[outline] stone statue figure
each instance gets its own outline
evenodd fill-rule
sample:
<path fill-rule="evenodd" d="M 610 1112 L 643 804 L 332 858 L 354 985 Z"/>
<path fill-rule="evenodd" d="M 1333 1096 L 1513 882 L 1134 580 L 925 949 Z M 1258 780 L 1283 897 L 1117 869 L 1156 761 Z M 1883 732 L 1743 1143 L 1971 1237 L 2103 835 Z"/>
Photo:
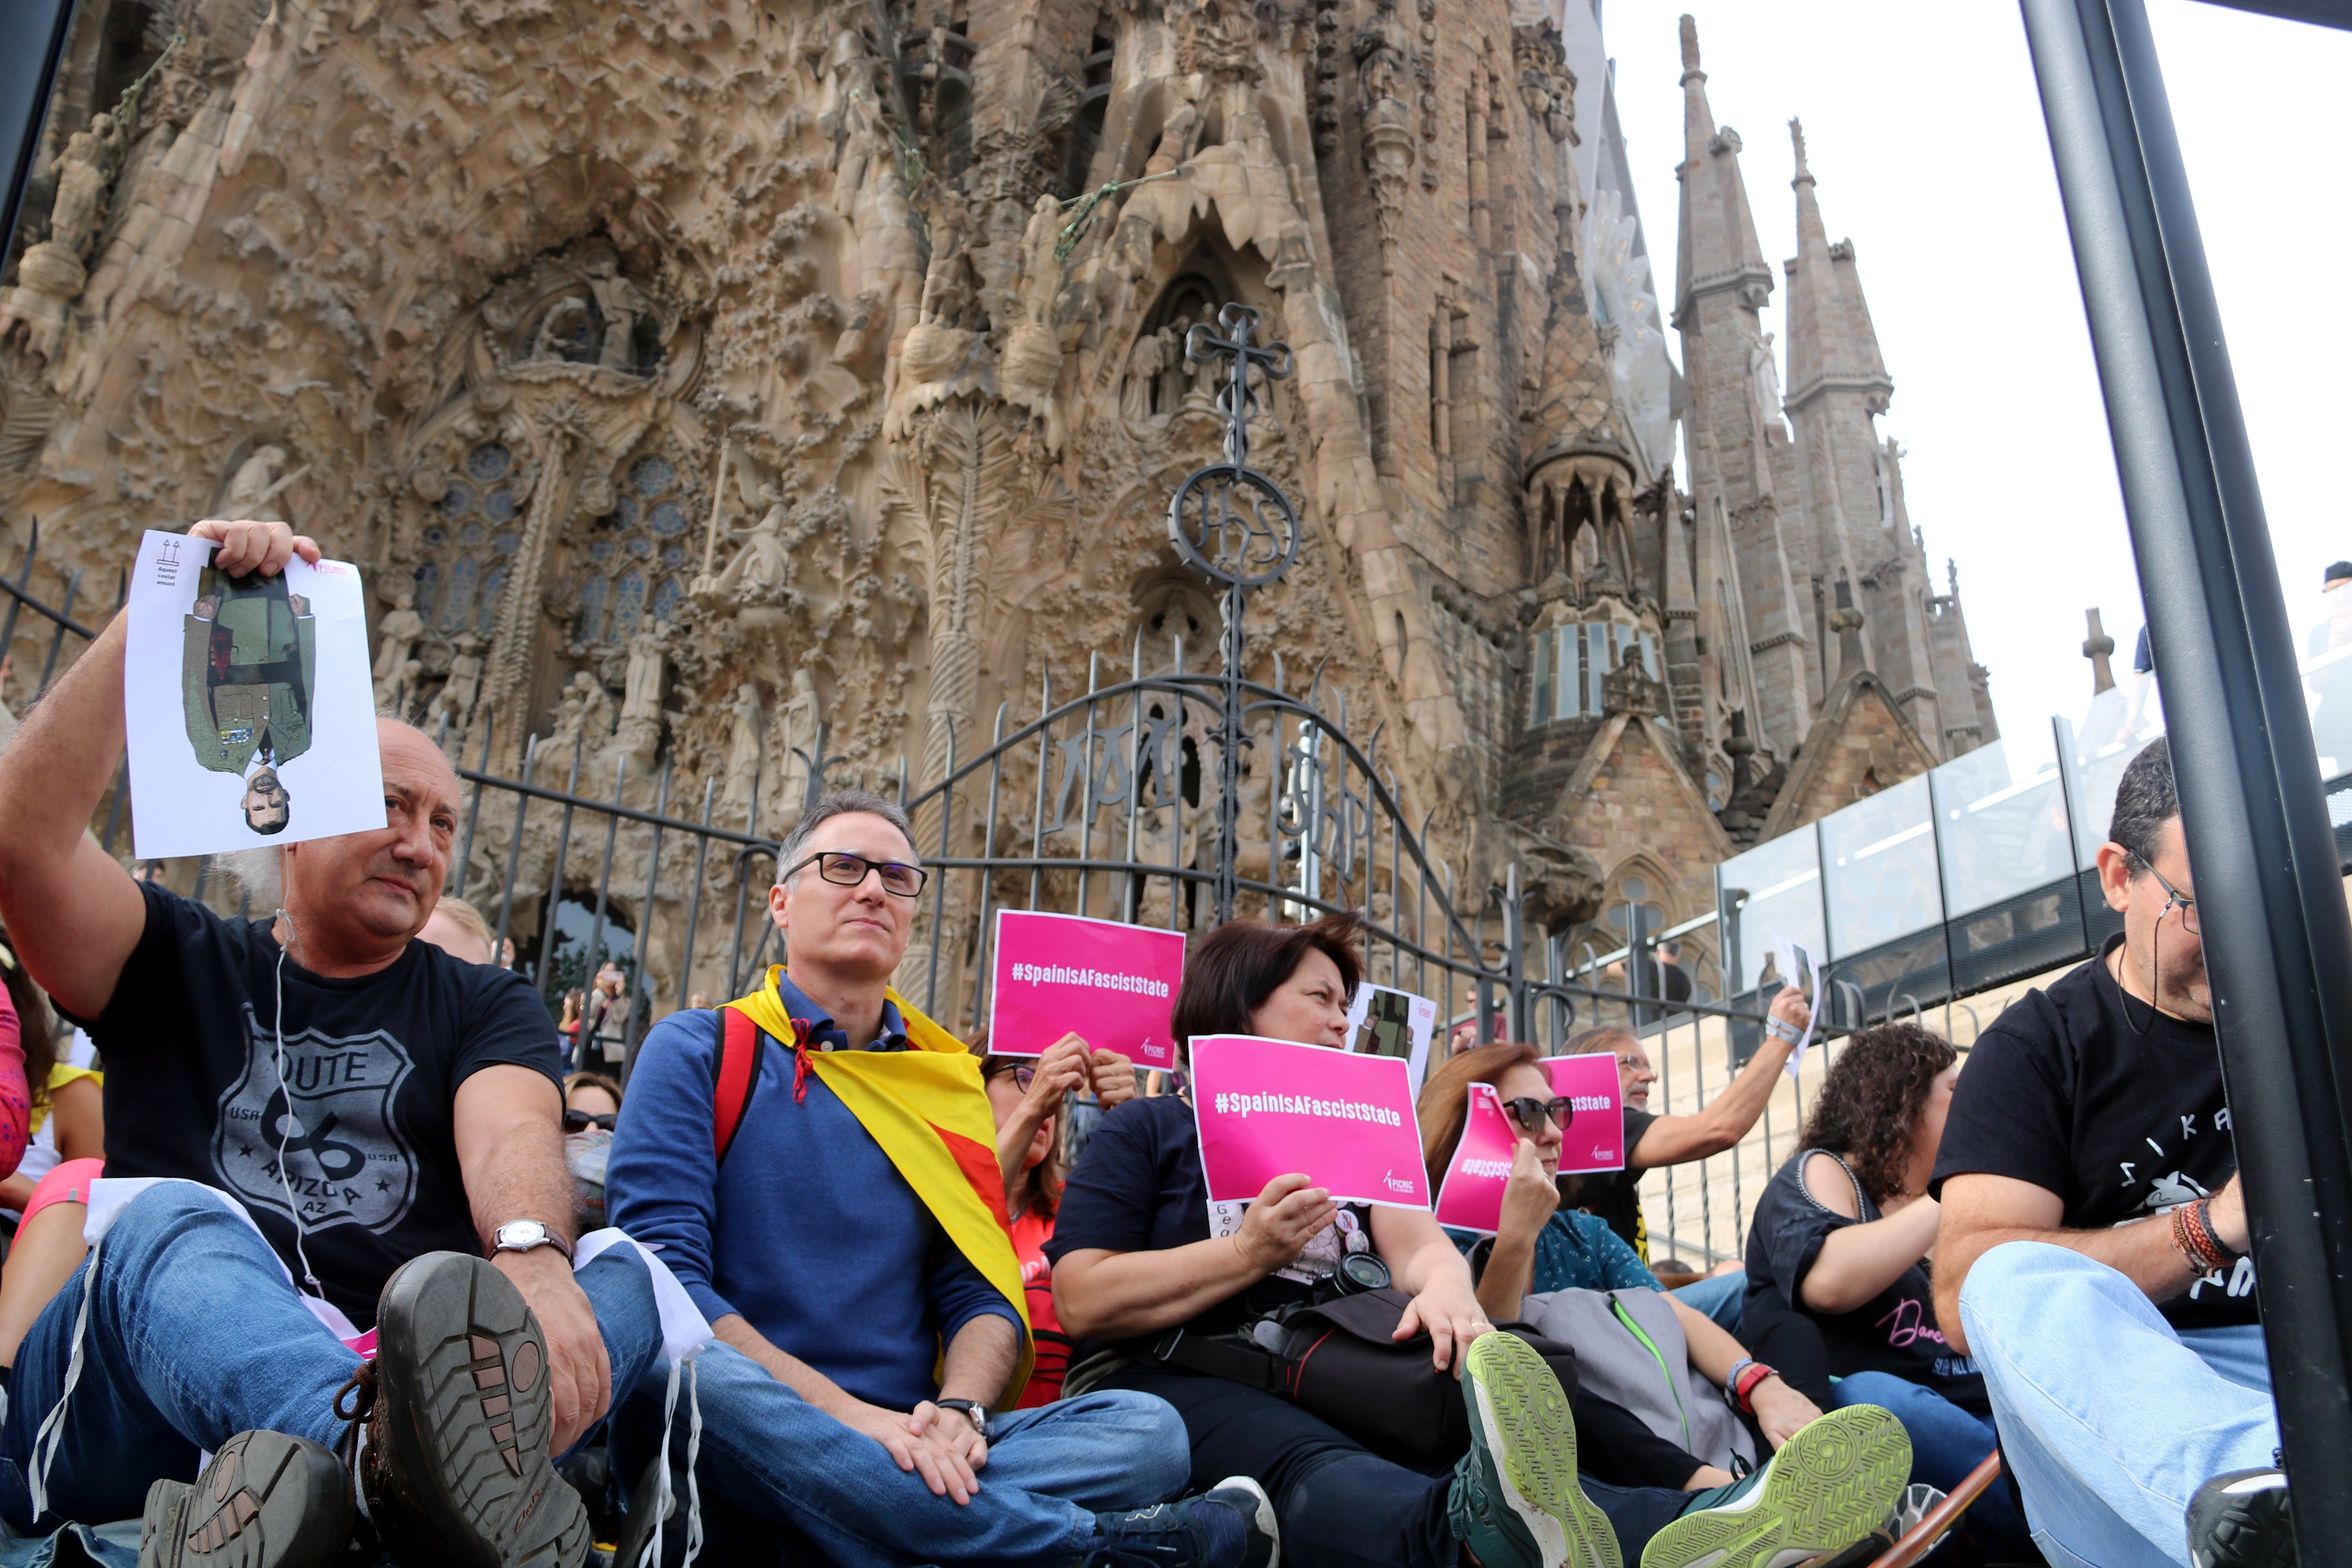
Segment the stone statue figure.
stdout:
<path fill-rule="evenodd" d="M 1121 414 L 1131 424 L 1142 423 L 1151 416 L 1156 383 L 1166 367 L 1167 342 L 1164 331 L 1158 334 L 1139 334 L 1129 356 L 1126 377 L 1121 391 Z"/>
<path fill-rule="evenodd" d="M 652 313 L 652 301 L 638 286 L 620 272 L 616 258 L 601 254 L 588 260 L 589 284 L 606 327 L 599 363 L 603 368 L 635 374 L 635 326 L 640 317 Z"/>
<path fill-rule="evenodd" d="M 772 817 L 780 833 L 797 822 L 804 808 L 812 775 L 810 758 L 817 755 L 823 715 L 811 672 L 803 666 L 793 673 L 790 696 L 781 712 L 779 744 L 782 754 L 777 790 L 772 798 Z"/>
<path fill-rule="evenodd" d="M 1175 168 L 1193 153 L 1202 127 L 1202 116 L 1197 104 L 1186 98 L 1181 100 L 1165 122 L 1160 136 L 1143 170 L 1146 176 L 1165 173 Z"/>
<path fill-rule="evenodd" d="M 447 677 L 427 712 L 436 726 L 446 713 L 450 731 L 460 734 L 467 726 L 477 703 L 485 666 L 483 639 L 476 634 L 465 633 L 457 637 Z"/>
<path fill-rule="evenodd" d="M 1780 425 L 1782 417 L 1782 399 L 1773 346 L 1775 333 L 1765 333 L 1762 342 L 1750 350 L 1749 373 L 1759 422 L 1765 428 Z"/>
<path fill-rule="evenodd" d="M 624 721 L 652 721 L 657 725 L 661 716 L 660 700 L 667 655 L 658 624 L 646 619 L 630 641 L 621 717 Z"/>
<path fill-rule="evenodd" d="M 51 168 L 58 179 L 51 214 L 49 242 L 68 248 L 81 257 L 99 226 L 106 187 L 110 179 L 110 148 L 103 137 L 112 120 L 105 118 L 92 129 L 74 132 Z"/>
<path fill-rule="evenodd" d="M 411 661 L 416 643 L 426 635 L 427 627 L 422 616 L 415 611 L 414 584 L 405 578 L 394 578 L 392 589 L 393 607 L 378 621 L 379 647 L 373 671 L 378 702 L 382 705 L 393 705 L 393 692 L 402 680 L 404 668 Z"/>
<path fill-rule="evenodd" d="M 729 705 L 730 738 L 724 773 L 723 805 L 735 811 L 749 810 L 760 770 L 762 710 L 756 685 L 746 681 L 738 687 L 734 700 Z"/>
<path fill-rule="evenodd" d="M 529 358 L 538 361 L 567 359 L 565 350 L 572 334 L 589 315 L 590 306 L 587 297 L 576 294 L 563 297 L 547 310 L 533 336 Z"/>
<path fill-rule="evenodd" d="M 271 500 L 308 468 L 284 473 L 288 455 L 284 448 L 270 443 L 256 448 L 241 463 L 231 479 L 221 504 L 224 515 L 234 519 L 271 521 L 285 521 L 270 504 Z"/>
<path fill-rule="evenodd" d="M 761 487 L 761 499 L 768 503 L 766 511 L 752 526 L 742 545 L 719 574 L 717 585 L 721 593 L 744 604 L 773 603 L 790 584 L 790 561 L 781 535 L 789 510 L 781 489 L 771 483 Z"/>

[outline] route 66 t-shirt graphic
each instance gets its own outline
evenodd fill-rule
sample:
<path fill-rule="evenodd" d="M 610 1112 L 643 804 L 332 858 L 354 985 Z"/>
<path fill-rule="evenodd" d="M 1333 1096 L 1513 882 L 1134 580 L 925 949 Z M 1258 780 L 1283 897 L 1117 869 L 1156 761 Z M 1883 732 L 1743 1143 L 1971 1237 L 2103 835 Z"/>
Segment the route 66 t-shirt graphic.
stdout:
<path fill-rule="evenodd" d="M 454 1141 L 454 1098 L 466 1079 L 487 1066 L 524 1066 L 560 1084 L 561 1058 L 551 1018 L 528 983 L 507 970 L 467 963 L 417 941 L 386 969 L 356 979 L 315 975 L 289 955 L 282 968 L 268 920 L 228 920 L 152 884 L 142 884 L 147 924 L 105 1010 L 86 1026 L 106 1059 L 107 1176 L 185 1178 L 226 1190 L 244 1205 L 299 1280 L 294 1223 L 299 1215 L 304 1251 L 328 1298 L 362 1329 L 371 1325 L 383 1280 L 405 1260 L 432 1250 L 480 1253 Z M 285 1009 L 282 1048 L 273 1008 L 281 978 Z"/>

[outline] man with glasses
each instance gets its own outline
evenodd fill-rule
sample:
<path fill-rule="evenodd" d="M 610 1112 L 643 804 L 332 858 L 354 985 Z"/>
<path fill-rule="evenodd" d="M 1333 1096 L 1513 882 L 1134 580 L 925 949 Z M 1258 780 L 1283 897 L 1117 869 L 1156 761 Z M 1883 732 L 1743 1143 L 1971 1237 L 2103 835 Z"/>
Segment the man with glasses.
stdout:
<path fill-rule="evenodd" d="M 1033 1355 L 979 1060 L 890 990 L 926 879 L 900 807 L 866 792 L 838 791 L 809 806 L 782 847 L 769 907 L 788 954 L 758 992 L 713 1012 L 672 1014 L 644 1038 L 607 1172 L 613 1221 L 656 1245 L 718 1339 L 694 1363 L 700 1429 L 695 1477 L 714 1561 L 750 1561 L 749 1552 L 824 1556 L 850 1568 L 931 1563 L 1150 1560 L 1167 1568 L 1265 1568 L 1272 1551 L 1272 1508 L 1238 1488 L 1167 1508 L 1191 1470 L 1183 1425 L 1159 1398 L 1113 1391 L 1014 1413 Z M 643 1387 L 616 1421 L 614 1457 L 624 1476 L 646 1467 L 615 1563 L 635 1568 L 658 1508 L 663 1389 Z"/>
<path fill-rule="evenodd" d="M 2248 1234 L 2201 950 L 2200 918 L 2166 739 L 2158 737 L 2125 769 L 2098 868 L 2103 895 L 2125 925 L 2095 959 L 2012 1004 L 1976 1042 L 1958 1082 L 1928 1194 L 1943 1206 L 1933 1270 L 1939 1328 L 1955 1352 L 1975 1357 L 2036 1542 L 2053 1561 L 2118 1565 L 2267 1563 L 2290 1528 Z"/>

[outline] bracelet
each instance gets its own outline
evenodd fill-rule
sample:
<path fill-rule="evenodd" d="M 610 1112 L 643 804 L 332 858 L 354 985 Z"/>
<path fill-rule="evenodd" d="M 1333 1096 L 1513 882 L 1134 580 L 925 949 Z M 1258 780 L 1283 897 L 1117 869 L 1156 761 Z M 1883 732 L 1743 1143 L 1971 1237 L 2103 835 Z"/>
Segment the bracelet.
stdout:
<path fill-rule="evenodd" d="M 1774 1368 L 1759 1363 L 1751 1363 L 1738 1379 L 1735 1403 L 1743 1414 L 1753 1415 L 1752 1394 L 1761 1383 L 1778 1375 Z"/>
<path fill-rule="evenodd" d="M 2171 1245 L 2197 1276 L 2201 1277 L 2211 1271 L 2199 1251 L 2198 1239 L 2192 1236 L 2188 1217 L 2189 1205 L 2182 1205 L 2172 1209 L 2168 1217 Z"/>
<path fill-rule="evenodd" d="M 1794 1045 L 1801 1037 L 1794 1026 L 1777 1016 L 1769 1016 L 1766 1022 L 1766 1032 L 1772 1038 Z"/>
<path fill-rule="evenodd" d="M 2211 1253 L 2220 1262 L 2217 1267 L 2235 1264 L 2243 1255 L 2221 1241 L 2210 1219 L 2212 1199 L 2209 1196 L 2199 1200 L 2191 1207 L 2195 1224 Z"/>

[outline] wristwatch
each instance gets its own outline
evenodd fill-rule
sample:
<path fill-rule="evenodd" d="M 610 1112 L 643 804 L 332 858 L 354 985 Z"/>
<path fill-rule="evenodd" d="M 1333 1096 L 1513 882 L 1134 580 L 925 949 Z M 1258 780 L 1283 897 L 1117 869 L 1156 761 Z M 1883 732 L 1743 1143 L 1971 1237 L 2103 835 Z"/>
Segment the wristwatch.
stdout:
<path fill-rule="evenodd" d="M 968 1418 L 983 1440 L 987 1434 L 988 1414 L 981 1405 L 974 1401 L 961 1398 L 941 1397 L 932 1401 L 940 1409 L 958 1412 Z"/>
<path fill-rule="evenodd" d="M 494 1232 L 493 1253 L 532 1251 L 542 1247 L 551 1247 L 569 1261 L 574 1257 L 570 1244 L 550 1227 L 536 1219 L 518 1219 L 502 1224 Z"/>

